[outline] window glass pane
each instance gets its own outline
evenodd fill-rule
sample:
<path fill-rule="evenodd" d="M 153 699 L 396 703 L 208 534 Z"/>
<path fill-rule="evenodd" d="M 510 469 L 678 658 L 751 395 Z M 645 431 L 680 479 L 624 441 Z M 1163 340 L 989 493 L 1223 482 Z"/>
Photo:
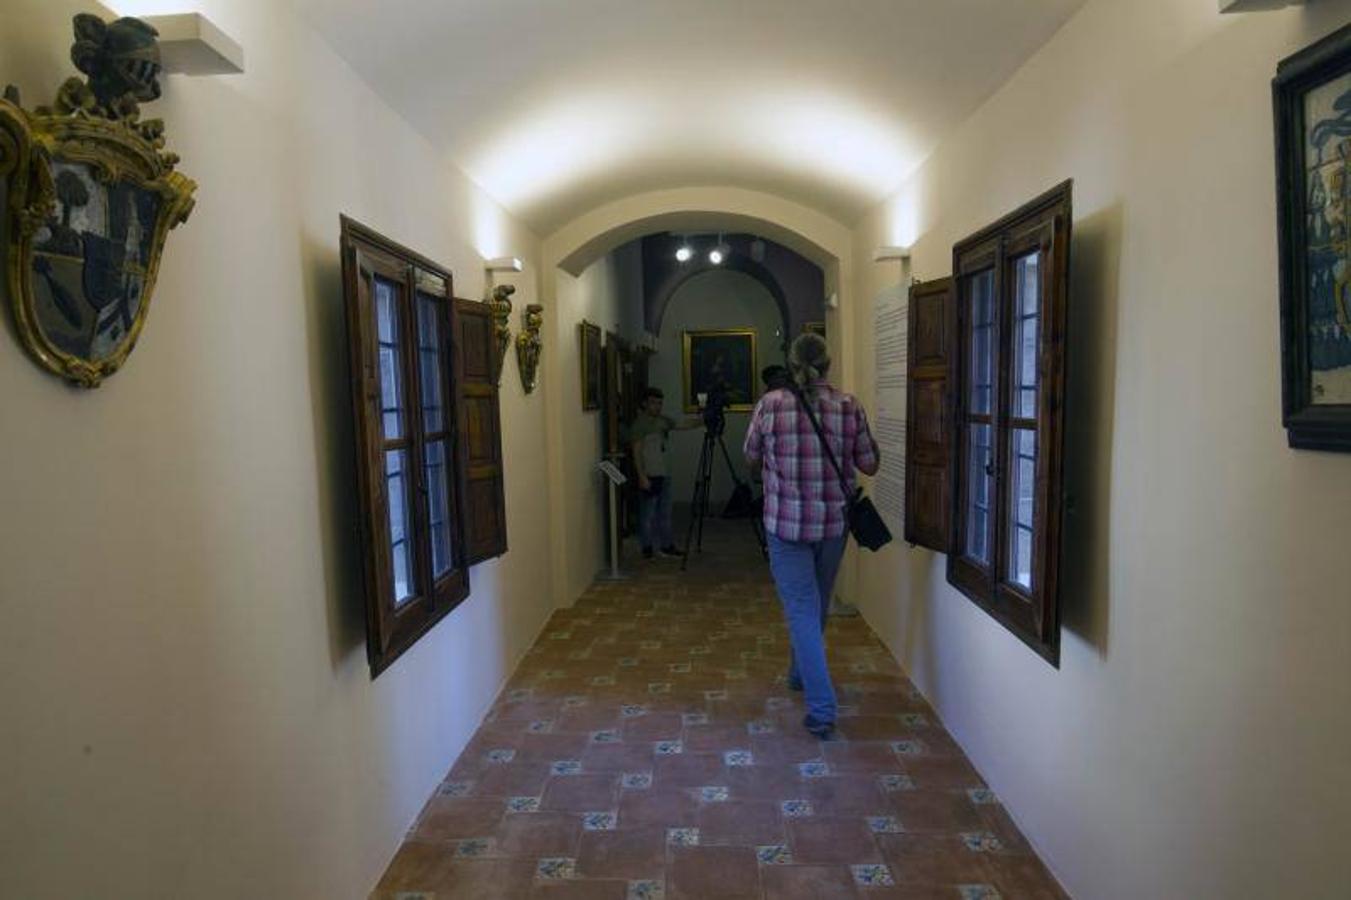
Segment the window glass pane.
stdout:
<path fill-rule="evenodd" d="M 443 381 L 439 335 L 439 301 L 425 294 L 419 293 L 417 302 L 418 314 L 418 341 L 420 378 L 425 432 L 432 433 L 444 430 L 444 406 L 442 392 Z"/>
<path fill-rule="evenodd" d="M 395 284 L 377 275 L 374 279 L 376 304 L 375 308 L 380 371 L 380 381 L 383 431 L 386 441 L 402 437 L 402 390 L 397 342 L 399 334 L 397 288 Z"/>
<path fill-rule="evenodd" d="M 1014 354 L 1013 367 L 1015 390 L 1013 401 L 1013 415 L 1033 419 L 1036 415 L 1037 358 L 1039 317 L 1040 265 L 1040 251 L 1019 258 L 1015 261 L 1014 288 Z"/>
<path fill-rule="evenodd" d="M 389 535 L 393 568 L 393 597 L 396 606 L 412 598 L 414 592 L 412 583 L 411 528 L 409 520 L 410 505 L 408 496 L 409 486 L 406 474 L 406 450 L 386 450 L 385 455 L 385 470 L 389 515 Z"/>
<path fill-rule="evenodd" d="M 429 519 L 433 576 L 438 577 L 449 571 L 451 564 L 450 546 L 451 542 L 447 469 L 447 448 L 444 439 L 427 443 L 425 454 L 426 479 L 429 489 Z"/>
<path fill-rule="evenodd" d="M 967 519 L 967 530 L 965 542 L 965 552 L 968 557 L 986 566 L 990 564 L 990 510 L 993 488 L 993 478 L 989 471 L 991 460 L 991 438 L 992 426 L 987 424 L 971 424 L 969 428 Z"/>
<path fill-rule="evenodd" d="M 1009 542 L 1008 579 L 1030 591 L 1032 587 L 1032 551 L 1035 508 L 1036 446 L 1036 432 L 1032 429 L 1013 429 L 1011 433 L 1011 471 L 1008 530 Z"/>
<path fill-rule="evenodd" d="M 992 383 L 994 344 L 993 340 L 994 308 L 993 296 L 994 280 L 994 270 L 986 270 L 968 278 L 969 286 L 971 331 L 969 393 L 968 403 L 970 412 L 977 414 L 990 414 L 992 405 Z"/>

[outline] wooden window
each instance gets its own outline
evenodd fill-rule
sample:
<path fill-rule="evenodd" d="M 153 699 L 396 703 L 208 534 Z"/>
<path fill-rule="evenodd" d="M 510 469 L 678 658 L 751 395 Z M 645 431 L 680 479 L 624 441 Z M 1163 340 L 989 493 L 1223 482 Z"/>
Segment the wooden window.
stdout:
<path fill-rule="evenodd" d="M 955 345 L 955 307 L 952 278 L 942 278 L 914 285 L 910 291 L 908 314 L 905 533 L 906 542 L 947 553 L 951 502 L 950 451 L 952 425 L 949 368 Z"/>
<path fill-rule="evenodd" d="M 948 536 L 948 580 L 1053 664 L 1059 666 L 1059 572 L 1063 451 L 1063 409 L 1072 183 L 1067 182 L 953 247 L 956 335 L 952 371 L 955 426 L 950 454 L 954 487 Z"/>
<path fill-rule="evenodd" d="M 457 312 L 449 271 L 343 216 L 341 241 L 359 497 L 359 522 L 367 612 L 368 660 L 376 676 L 469 594 L 468 566 L 487 540 L 465 528 L 465 502 L 485 493 L 477 480 L 486 470 L 476 466 L 486 454 L 492 456 L 496 467 L 486 478 L 500 491 L 501 465 L 496 391 L 485 393 L 478 384 L 481 369 L 490 370 L 492 330 L 489 316 L 485 336 L 461 324 L 465 316 Z M 499 497 L 490 524 L 498 527 L 504 522 Z"/>

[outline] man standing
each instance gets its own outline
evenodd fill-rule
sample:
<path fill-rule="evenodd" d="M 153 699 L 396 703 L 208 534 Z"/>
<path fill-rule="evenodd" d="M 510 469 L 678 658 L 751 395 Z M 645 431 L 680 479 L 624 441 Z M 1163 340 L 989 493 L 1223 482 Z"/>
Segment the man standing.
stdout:
<path fill-rule="evenodd" d="M 838 707 L 825 656 L 824 632 L 833 586 L 847 539 L 846 496 L 824 446 L 802 404 L 810 403 L 831 451 L 852 491 L 854 469 L 872 476 L 879 467 L 879 450 L 871 435 L 864 410 L 854 397 L 826 383 L 830 360 L 824 338 L 807 332 L 794 340 L 789 353 L 790 385 L 764 394 L 755 408 L 743 448 L 750 465 L 763 464 L 764 516 L 772 572 L 789 627 L 793 655 L 788 675 L 791 688 L 803 690 L 807 711 L 803 724 L 811 734 L 826 738 L 834 728 Z"/>
<path fill-rule="evenodd" d="M 694 418 L 678 423 L 661 413 L 664 397 L 662 390 L 650 387 L 644 393 L 639 412 L 630 429 L 631 449 L 640 492 L 639 535 L 644 558 L 651 559 L 657 551 L 664 557 L 680 557 L 681 553 L 674 545 L 672 530 L 672 490 L 668 458 L 668 436 L 671 431 L 698 427 L 701 420 Z"/>

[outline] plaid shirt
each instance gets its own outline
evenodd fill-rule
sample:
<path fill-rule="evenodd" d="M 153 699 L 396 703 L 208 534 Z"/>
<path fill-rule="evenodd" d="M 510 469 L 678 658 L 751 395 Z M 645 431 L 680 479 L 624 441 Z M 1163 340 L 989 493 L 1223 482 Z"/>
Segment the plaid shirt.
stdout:
<path fill-rule="evenodd" d="M 846 532 L 845 498 L 839 478 L 824 451 L 814 427 L 795 395 L 785 388 L 766 393 L 755 407 L 742 450 L 750 462 L 763 460 L 765 530 L 783 540 L 808 542 L 837 537 Z M 853 396 L 840 391 L 820 380 L 811 386 L 808 395 L 835 457 L 852 489 L 855 467 L 872 471 L 879 461 L 863 408 Z"/>

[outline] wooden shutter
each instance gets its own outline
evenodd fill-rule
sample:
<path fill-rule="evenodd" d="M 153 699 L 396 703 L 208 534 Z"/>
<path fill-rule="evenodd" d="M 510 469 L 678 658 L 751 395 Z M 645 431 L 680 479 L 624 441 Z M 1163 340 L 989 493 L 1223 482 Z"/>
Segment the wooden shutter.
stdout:
<path fill-rule="evenodd" d="M 491 309 L 484 303 L 458 299 L 454 301 L 457 385 L 460 423 L 458 442 L 464 462 L 463 500 L 466 562 L 472 564 L 504 553 L 508 550 L 505 512 L 499 396 L 493 375 L 495 339 Z"/>
<path fill-rule="evenodd" d="M 1072 183 L 1067 181 L 952 248 L 957 301 L 956 349 L 953 371 L 954 423 L 951 455 L 955 488 L 949 535 L 948 580 L 1052 664 L 1059 666 L 1059 573 L 1061 552 L 1064 422 Z"/>
<path fill-rule="evenodd" d="M 952 420 L 948 373 L 955 342 L 955 301 L 952 278 L 941 278 L 913 286 L 910 291 L 908 317 L 905 531 L 905 541 L 944 553 L 948 551 L 951 498 L 950 452 Z"/>

